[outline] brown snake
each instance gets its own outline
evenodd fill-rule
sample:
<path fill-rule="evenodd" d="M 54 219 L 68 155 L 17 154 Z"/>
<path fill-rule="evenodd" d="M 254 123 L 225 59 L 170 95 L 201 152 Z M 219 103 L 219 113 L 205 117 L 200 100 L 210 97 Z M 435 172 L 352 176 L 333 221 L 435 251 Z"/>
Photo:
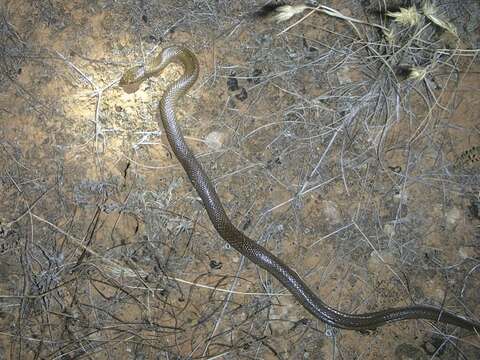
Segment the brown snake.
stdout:
<path fill-rule="evenodd" d="M 306 284 L 299 275 L 274 255 L 241 232 L 232 223 L 226 213 L 211 181 L 185 142 L 184 138 L 177 124 L 175 110 L 176 101 L 188 91 L 196 81 L 199 74 L 199 63 L 193 52 L 186 48 L 178 46 L 172 46 L 166 48 L 148 64 L 143 66 L 136 66 L 126 71 L 120 82 L 120 86 L 127 88 L 131 86 L 137 87 L 142 82 L 152 76 L 157 76 L 169 63 L 178 62 L 183 66 L 184 72 L 182 76 L 167 88 L 159 103 L 160 116 L 170 145 L 176 157 L 183 167 L 191 182 L 202 200 L 211 222 L 221 237 L 235 249 L 254 263 L 267 271 L 283 284 L 294 297 L 313 315 L 320 320 L 334 327 L 356 330 L 364 330 L 373 329 L 392 322 L 409 319 L 426 319 L 454 325 L 473 331 L 480 331 L 480 324 L 435 307 L 423 305 L 415 305 L 397 308 L 391 308 L 375 312 L 360 314 L 351 314 L 339 311 L 325 304 Z"/>

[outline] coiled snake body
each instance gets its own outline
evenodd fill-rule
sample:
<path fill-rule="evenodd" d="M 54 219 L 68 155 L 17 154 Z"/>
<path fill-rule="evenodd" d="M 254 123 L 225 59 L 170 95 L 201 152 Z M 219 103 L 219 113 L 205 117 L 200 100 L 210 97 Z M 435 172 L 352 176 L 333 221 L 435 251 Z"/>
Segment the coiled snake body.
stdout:
<path fill-rule="evenodd" d="M 175 107 L 177 99 L 185 94 L 195 82 L 199 74 L 199 66 L 198 61 L 194 53 L 184 47 L 176 46 L 166 47 L 150 64 L 142 66 L 136 66 L 126 71 L 120 82 L 120 86 L 125 87 L 132 85 L 137 86 L 149 77 L 157 75 L 169 64 L 173 62 L 178 62 L 184 67 L 184 73 L 179 79 L 167 88 L 159 103 L 160 116 L 169 142 L 175 155 L 183 167 L 191 182 L 202 200 L 211 222 L 221 237 L 240 253 L 259 266 L 267 271 L 283 284 L 294 297 L 313 315 L 320 320 L 334 327 L 356 330 L 369 330 L 392 322 L 409 319 L 428 319 L 458 326 L 469 330 L 480 331 L 480 324 L 435 307 L 423 305 L 418 305 L 396 308 L 392 308 L 370 313 L 358 314 L 351 314 L 339 311 L 325 304 L 306 284 L 295 271 L 290 268 L 274 255 L 241 232 L 232 223 L 226 213 L 211 181 L 187 145 L 176 121 Z"/>

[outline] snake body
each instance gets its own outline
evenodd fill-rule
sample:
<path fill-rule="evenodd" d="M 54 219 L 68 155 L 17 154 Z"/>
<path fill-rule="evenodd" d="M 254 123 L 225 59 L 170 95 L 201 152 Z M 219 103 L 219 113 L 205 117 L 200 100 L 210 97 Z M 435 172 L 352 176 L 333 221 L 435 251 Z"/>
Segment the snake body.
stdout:
<path fill-rule="evenodd" d="M 199 63 L 194 53 L 188 49 L 180 46 L 172 46 L 166 48 L 147 65 L 133 67 L 125 72 L 120 82 L 120 86 L 138 85 L 149 77 L 158 75 L 167 65 L 173 62 L 181 63 L 184 70 L 183 74 L 178 80 L 167 87 L 160 101 L 159 106 L 160 117 L 170 145 L 176 157 L 181 164 L 198 194 L 202 200 L 211 222 L 220 236 L 229 244 L 240 253 L 258 266 L 264 269 L 282 283 L 303 307 L 320 320 L 334 327 L 356 330 L 370 330 L 389 323 L 409 319 L 426 319 L 454 325 L 473 331 L 480 331 L 480 324 L 435 307 L 423 305 L 418 305 L 396 308 L 391 308 L 375 312 L 360 314 L 351 314 L 343 312 L 331 307 L 321 300 L 307 285 L 298 274 L 277 257 L 248 237 L 234 226 L 227 215 L 216 191 L 210 179 L 187 145 L 176 121 L 175 107 L 177 100 L 191 88 L 199 76 Z"/>

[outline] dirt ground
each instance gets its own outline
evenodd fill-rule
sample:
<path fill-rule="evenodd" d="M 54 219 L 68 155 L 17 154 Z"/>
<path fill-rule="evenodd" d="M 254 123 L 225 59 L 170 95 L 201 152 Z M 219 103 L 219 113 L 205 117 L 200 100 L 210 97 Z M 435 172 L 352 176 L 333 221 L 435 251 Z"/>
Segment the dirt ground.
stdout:
<path fill-rule="evenodd" d="M 399 1 L 327 1 L 322 3 L 349 17 L 392 30 L 389 37 L 377 27 L 316 12 L 287 30 L 309 10 L 282 23 L 252 15 L 266 2 L 251 0 L 230 1 L 126 0 L 81 1 L 41 0 L 1 0 L 0 8 L 0 359 L 480 359 L 480 337 L 465 330 L 423 320 L 402 321 L 363 333 L 332 328 L 310 316 L 275 279 L 240 256 L 217 235 L 157 122 L 157 104 L 164 88 L 182 72 L 175 64 L 131 94 L 117 85 L 125 69 L 144 62 L 170 44 L 185 44 L 197 54 L 202 69 L 195 88 L 178 103 L 178 115 L 185 138 L 211 176 L 232 222 L 295 269 L 327 304 L 346 312 L 361 313 L 417 303 L 435 305 L 474 320 L 480 320 L 480 28 L 480 2 L 435 0 L 438 15 L 456 29 L 457 37 L 422 15 L 418 24 L 408 27 L 381 13 L 388 2 L 392 12 Z"/>

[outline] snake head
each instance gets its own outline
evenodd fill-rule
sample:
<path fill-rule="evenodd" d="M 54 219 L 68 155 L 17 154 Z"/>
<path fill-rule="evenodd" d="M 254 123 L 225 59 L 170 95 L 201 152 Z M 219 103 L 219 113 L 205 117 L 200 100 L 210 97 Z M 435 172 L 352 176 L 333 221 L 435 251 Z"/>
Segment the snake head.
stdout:
<path fill-rule="evenodd" d="M 125 91 L 129 93 L 138 90 L 139 86 L 145 79 L 145 66 L 138 65 L 129 69 L 125 72 L 120 80 L 119 84 Z"/>

